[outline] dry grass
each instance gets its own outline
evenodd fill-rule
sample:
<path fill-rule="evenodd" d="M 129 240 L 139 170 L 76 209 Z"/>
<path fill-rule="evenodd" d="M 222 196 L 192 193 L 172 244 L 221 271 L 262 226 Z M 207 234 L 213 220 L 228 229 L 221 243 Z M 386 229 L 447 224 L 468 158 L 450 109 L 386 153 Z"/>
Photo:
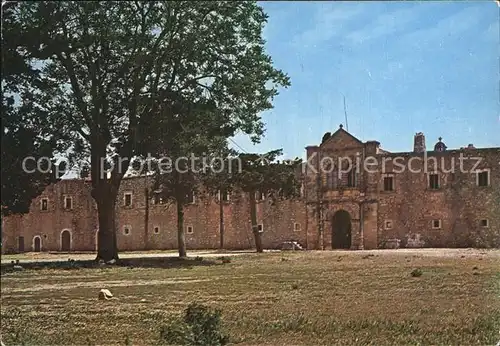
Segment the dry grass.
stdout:
<path fill-rule="evenodd" d="M 495 344 L 500 338 L 500 251 L 479 252 L 471 250 L 461 255 L 427 255 L 423 252 L 312 252 L 247 255 L 232 258 L 231 263 L 204 266 L 190 265 L 186 267 L 154 268 L 122 267 L 26 270 L 2 275 L 1 293 L 2 337 L 7 346 L 25 340 L 28 344 L 73 345 L 125 345 L 126 341 L 133 345 L 151 345 L 157 342 L 160 327 L 173 316 L 179 314 L 192 301 L 221 309 L 226 331 L 230 334 L 233 343 L 244 345 L 325 345 L 452 344 L 456 345 Z M 109 301 L 97 301 L 99 288 L 109 288 L 117 299 Z M 422 276 L 415 277 L 410 274 L 416 267 L 421 270 Z"/>

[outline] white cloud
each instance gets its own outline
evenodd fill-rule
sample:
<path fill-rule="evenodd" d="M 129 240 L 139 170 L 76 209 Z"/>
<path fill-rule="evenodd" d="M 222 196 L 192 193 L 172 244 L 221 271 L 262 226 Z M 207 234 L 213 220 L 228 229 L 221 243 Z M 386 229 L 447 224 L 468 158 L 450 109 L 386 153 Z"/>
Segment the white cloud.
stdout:
<path fill-rule="evenodd" d="M 403 9 L 383 14 L 377 17 L 369 24 L 359 30 L 353 31 L 346 36 L 347 39 L 356 44 L 367 42 L 365 41 L 376 39 L 403 30 L 407 24 L 415 20 L 418 16 L 417 12 L 414 7 L 411 8 Z"/>
<path fill-rule="evenodd" d="M 360 3 L 342 3 L 322 2 L 317 4 L 318 8 L 314 17 L 314 26 L 297 36 L 292 40 L 292 44 L 296 47 L 315 46 L 345 33 L 347 24 L 363 12 L 363 10 Z"/>
<path fill-rule="evenodd" d="M 399 38 L 407 44 L 414 45 L 420 48 L 423 45 L 433 45 L 441 43 L 446 37 L 457 37 L 461 34 L 469 30 L 479 23 L 480 17 L 480 11 L 478 7 L 468 7 L 449 16 L 441 20 L 434 26 L 412 32 Z"/>

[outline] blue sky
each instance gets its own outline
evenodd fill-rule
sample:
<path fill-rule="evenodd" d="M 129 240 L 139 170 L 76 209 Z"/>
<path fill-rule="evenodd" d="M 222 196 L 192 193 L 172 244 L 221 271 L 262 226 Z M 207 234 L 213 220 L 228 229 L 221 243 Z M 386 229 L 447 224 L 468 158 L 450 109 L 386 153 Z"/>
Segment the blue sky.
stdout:
<path fill-rule="evenodd" d="M 460 2 L 260 2 L 269 17 L 264 33 L 268 51 L 277 67 L 289 74 L 292 86 L 282 90 L 274 102 L 274 109 L 265 113 L 266 133 L 260 144 L 254 146 L 246 136 L 238 135 L 233 140 L 248 152 L 263 152 L 282 147 L 286 158 L 305 157 L 305 146 L 319 144 L 324 133 L 336 131 L 344 119 L 343 94 L 346 98 L 349 132 L 361 140 L 378 140 L 384 149 L 395 152 L 412 150 L 414 133 L 422 131 L 426 137 L 427 148 L 433 147 L 440 135 L 449 148 L 457 148 L 472 143 L 477 147 L 500 146 L 499 33 L 499 7 L 494 1 Z"/>

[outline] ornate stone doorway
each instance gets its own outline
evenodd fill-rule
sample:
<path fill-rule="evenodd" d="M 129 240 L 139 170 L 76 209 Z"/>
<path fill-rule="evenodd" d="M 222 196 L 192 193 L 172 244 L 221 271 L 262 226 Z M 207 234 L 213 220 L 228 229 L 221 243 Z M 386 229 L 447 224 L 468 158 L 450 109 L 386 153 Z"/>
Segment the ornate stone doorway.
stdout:
<path fill-rule="evenodd" d="M 349 213 L 344 210 L 339 210 L 333 215 L 332 220 L 332 249 L 351 249 L 352 228 L 351 217 Z"/>

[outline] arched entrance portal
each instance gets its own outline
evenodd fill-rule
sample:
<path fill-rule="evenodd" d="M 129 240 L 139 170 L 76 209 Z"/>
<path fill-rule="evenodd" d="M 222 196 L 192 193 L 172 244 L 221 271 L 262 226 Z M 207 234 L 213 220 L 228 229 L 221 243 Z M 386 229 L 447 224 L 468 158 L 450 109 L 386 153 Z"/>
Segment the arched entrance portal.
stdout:
<path fill-rule="evenodd" d="M 39 236 L 35 236 L 33 239 L 33 251 L 36 252 L 40 252 L 41 250 L 41 237 Z"/>
<path fill-rule="evenodd" d="M 69 230 L 63 230 L 61 234 L 61 251 L 64 252 L 69 252 L 71 249 L 71 234 Z"/>
<path fill-rule="evenodd" d="M 350 214 L 344 210 L 339 210 L 333 215 L 332 222 L 332 249 L 351 249 L 351 233 L 352 227 Z"/>

